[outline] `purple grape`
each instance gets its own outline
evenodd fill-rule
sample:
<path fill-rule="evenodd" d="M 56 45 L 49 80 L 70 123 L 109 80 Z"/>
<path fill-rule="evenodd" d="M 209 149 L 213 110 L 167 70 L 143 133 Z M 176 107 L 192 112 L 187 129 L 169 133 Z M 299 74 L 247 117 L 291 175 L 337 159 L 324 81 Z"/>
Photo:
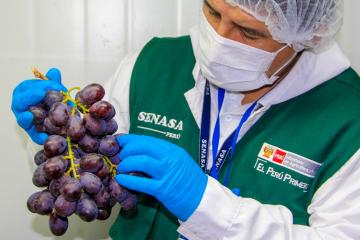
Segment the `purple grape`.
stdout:
<path fill-rule="evenodd" d="M 84 156 L 80 159 L 80 168 L 85 171 L 89 172 L 94 173 L 101 169 L 103 167 L 104 161 L 101 155 L 99 154 L 92 153 Z"/>
<path fill-rule="evenodd" d="M 76 158 L 74 161 L 76 173 L 79 175 L 83 172 L 82 171 L 80 167 L 80 159 Z"/>
<path fill-rule="evenodd" d="M 70 181 L 70 177 L 68 176 L 63 175 L 63 176 L 57 179 L 51 181 L 49 186 L 49 190 L 52 195 L 56 197 L 57 197 L 61 194 L 61 190 L 64 185 L 69 181 Z"/>
<path fill-rule="evenodd" d="M 44 145 L 44 149 L 46 156 L 51 157 L 57 156 L 62 154 L 67 148 L 67 143 L 65 138 L 61 136 L 57 135 L 51 135 L 53 136 L 49 136 Z"/>
<path fill-rule="evenodd" d="M 34 116 L 33 120 L 33 124 L 36 125 L 42 124 L 47 115 L 47 111 L 41 107 L 39 106 L 31 106 L 29 109 L 29 110 L 33 115 Z"/>
<path fill-rule="evenodd" d="M 122 202 L 128 197 L 129 193 L 126 189 L 121 186 L 113 179 L 110 180 L 109 188 L 111 197 L 115 199 L 116 201 L 120 203 Z"/>
<path fill-rule="evenodd" d="M 32 213 L 36 213 L 35 204 L 37 200 L 42 192 L 36 192 L 34 193 L 28 198 L 27 203 L 27 207 Z"/>
<path fill-rule="evenodd" d="M 115 133 L 118 129 L 118 125 L 116 121 L 114 120 L 116 119 L 112 119 L 106 122 L 107 126 L 106 130 L 106 134 L 111 135 Z"/>
<path fill-rule="evenodd" d="M 66 129 L 63 127 L 58 127 L 51 123 L 50 119 L 49 118 L 45 118 L 43 125 L 44 128 L 46 133 L 50 134 L 55 135 L 53 134 L 64 136 L 66 135 Z"/>
<path fill-rule="evenodd" d="M 108 187 L 109 186 L 111 177 L 109 175 L 107 176 L 106 177 L 102 179 L 102 184 L 106 187 Z"/>
<path fill-rule="evenodd" d="M 109 158 L 112 163 L 112 164 L 117 165 L 121 162 L 121 159 L 120 159 L 118 154 L 115 155 L 111 157 L 109 157 Z"/>
<path fill-rule="evenodd" d="M 64 235 L 68 228 L 68 220 L 66 217 L 62 217 L 56 214 L 57 213 L 53 213 L 50 215 L 49 222 L 49 227 L 51 231 L 54 235 L 59 236 Z"/>
<path fill-rule="evenodd" d="M 69 155 L 61 155 L 60 158 L 61 156 L 64 164 L 65 173 L 66 172 L 69 170 L 70 166 L 70 161 L 65 158 L 65 157 Z M 73 160 L 76 161 L 76 159 Z"/>
<path fill-rule="evenodd" d="M 120 147 L 117 142 L 115 136 L 109 135 L 100 140 L 99 150 L 97 151 L 102 154 L 110 157 L 115 155 L 120 151 Z"/>
<path fill-rule="evenodd" d="M 55 210 L 58 215 L 63 217 L 67 217 L 71 215 L 76 211 L 76 207 L 77 205 L 76 201 L 71 201 L 73 202 L 68 201 L 61 195 L 57 197 L 57 198 L 54 205 Z"/>
<path fill-rule="evenodd" d="M 90 222 L 96 219 L 98 215 L 98 209 L 95 202 L 93 200 L 85 198 L 84 198 L 80 200 L 79 201 L 77 205 L 76 214 L 83 220 L 87 222 Z"/>
<path fill-rule="evenodd" d="M 89 113 L 90 113 L 92 117 L 99 119 L 111 119 L 115 114 L 115 110 L 113 106 L 108 102 L 103 100 L 104 101 L 99 101 L 93 104 L 89 109 Z"/>
<path fill-rule="evenodd" d="M 42 163 L 42 164 L 38 166 L 36 170 L 34 172 L 32 180 L 33 184 L 38 187 L 45 187 L 49 185 L 50 181 L 46 176 L 44 169 L 45 163 Z"/>
<path fill-rule="evenodd" d="M 115 116 L 116 115 L 116 111 L 115 108 L 112 108 L 111 112 L 107 118 L 103 120 L 109 121 L 112 120 Z"/>
<path fill-rule="evenodd" d="M 89 133 L 94 136 L 102 136 L 106 134 L 107 126 L 106 122 L 104 120 L 93 118 L 90 114 L 86 114 L 84 119 L 85 123 L 85 126 Z"/>
<path fill-rule="evenodd" d="M 97 219 L 100 220 L 105 220 L 109 218 L 111 214 L 111 208 L 99 208 L 98 211 L 98 215 Z"/>
<path fill-rule="evenodd" d="M 88 172 L 82 172 L 80 175 L 80 182 L 83 189 L 88 193 L 92 194 L 96 194 L 100 191 L 103 186 L 101 181 L 99 177 L 98 177 L 92 173 Z"/>
<path fill-rule="evenodd" d="M 43 101 L 46 106 L 50 109 L 54 103 L 58 102 L 62 102 L 64 98 L 64 97 L 61 93 L 57 91 L 49 90 L 46 95 L 44 100 Z"/>
<path fill-rule="evenodd" d="M 87 106 L 90 106 L 96 102 L 100 101 L 104 96 L 105 95 L 105 91 L 103 87 L 101 85 L 97 84 L 90 84 L 77 93 L 76 98 L 76 100 L 80 101 L 82 103 Z"/>
<path fill-rule="evenodd" d="M 32 212 L 42 215 L 46 215 L 51 213 L 54 205 L 55 199 L 51 194 L 49 191 L 45 190 L 45 191 L 35 193 L 30 196 L 27 202 L 28 209 Z"/>
<path fill-rule="evenodd" d="M 99 147 L 99 141 L 95 138 L 87 134 L 85 134 L 85 135 L 78 143 L 82 150 L 88 153 L 95 152 L 97 152 Z"/>
<path fill-rule="evenodd" d="M 94 197 L 94 199 L 96 203 L 99 208 L 105 208 L 109 206 L 109 202 L 111 197 L 109 193 L 105 187 L 104 186 Z"/>
<path fill-rule="evenodd" d="M 99 177 L 99 178 L 103 180 L 104 178 L 108 177 L 110 172 L 109 170 L 109 166 L 107 164 L 103 164 L 103 166 L 100 170 L 95 173 L 95 175 Z"/>
<path fill-rule="evenodd" d="M 71 115 L 73 116 L 70 116 L 67 127 L 67 135 L 74 141 L 78 141 L 82 139 L 85 136 L 86 130 L 81 117 L 75 115 Z"/>
<path fill-rule="evenodd" d="M 91 200 L 92 198 L 88 193 L 84 192 L 83 191 L 79 200 L 80 201 L 83 199 L 87 199 Z"/>
<path fill-rule="evenodd" d="M 67 124 L 70 115 L 69 106 L 64 103 L 60 102 L 58 102 L 53 104 L 49 112 L 49 116 L 48 118 L 50 119 L 51 123 L 58 127 L 64 126 Z"/>
<path fill-rule="evenodd" d="M 71 202 L 72 201 L 77 201 L 81 197 L 82 191 L 82 187 L 79 181 L 74 179 L 72 179 L 66 183 L 61 189 L 61 193 L 66 200 Z"/>
<path fill-rule="evenodd" d="M 137 199 L 136 195 L 129 193 L 128 197 L 123 201 L 120 203 L 121 207 L 121 209 L 127 211 L 131 210 L 136 207 L 137 203 Z"/>
<path fill-rule="evenodd" d="M 44 167 L 45 176 L 49 179 L 57 179 L 61 177 L 64 173 L 66 169 L 66 164 L 65 159 L 61 156 L 57 156 L 52 158 L 51 158 L 46 161 Z"/>
<path fill-rule="evenodd" d="M 34 161 L 37 166 L 41 165 L 43 163 L 47 160 L 47 156 L 45 155 L 45 151 L 43 150 L 41 150 L 37 152 L 34 157 Z"/>
<path fill-rule="evenodd" d="M 72 149 L 73 151 L 74 157 L 77 159 L 79 159 L 87 154 L 79 148 L 74 148 Z"/>

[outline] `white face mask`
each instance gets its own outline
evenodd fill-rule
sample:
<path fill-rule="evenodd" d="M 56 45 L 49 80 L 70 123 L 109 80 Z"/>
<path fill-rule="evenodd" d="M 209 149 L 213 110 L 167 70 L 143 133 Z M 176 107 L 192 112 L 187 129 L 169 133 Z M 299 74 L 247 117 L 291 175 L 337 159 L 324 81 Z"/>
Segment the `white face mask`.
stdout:
<path fill-rule="evenodd" d="M 207 20 L 202 11 L 200 25 L 191 29 L 190 34 L 196 60 L 200 67 L 202 75 L 215 85 L 229 91 L 241 91 L 239 92 L 254 90 L 266 85 L 272 85 L 278 78 L 277 74 L 294 59 L 295 55 L 269 78 L 266 74 L 277 54 L 287 47 L 287 45 L 275 52 L 269 52 L 222 37 L 216 32 Z"/>

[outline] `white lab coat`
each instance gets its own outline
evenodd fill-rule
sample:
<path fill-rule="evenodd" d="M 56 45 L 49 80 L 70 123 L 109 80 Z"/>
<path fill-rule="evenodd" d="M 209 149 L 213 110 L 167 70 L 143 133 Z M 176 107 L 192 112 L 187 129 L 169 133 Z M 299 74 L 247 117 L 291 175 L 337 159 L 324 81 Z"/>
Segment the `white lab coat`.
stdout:
<path fill-rule="evenodd" d="M 187 221 L 181 223 L 178 232 L 189 239 L 235 239 L 239 240 L 264 239 L 268 240 L 291 239 L 297 240 L 316 239 L 360 239 L 360 149 L 344 166 L 317 190 L 308 208 L 309 217 L 309 226 L 297 225 L 293 224 L 293 217 L 289 209 L 281 205 L 271 205 L 263 204 L 253 199 L 238 197 L 210 176 L 202 201 L 196 210 Z M 238 141 L 254 123 L 274 104 L 280 103 L 297 96 L 336 76 L 349 67 L 350 63 L 336 44 L 332 48 L 318 55 L 311 52 L 304 52 L 296 65 L 281 83 L 259 101 L 262 107 L 254 112 L 241 131 Z M 119 132 L 129 132 L 129 88 L 132 71 L 139 52 L 127 57 L 122 61 L 113 77 L 106 83 L 107 99 L 113 103 L 117 111 L 116 119 L 119 124 Z M 220 114 L 221 129 L 220 146 L 236 127 L 247 106 L 241 106 L 242 94 L 226 92 L 223 107 Z M 200 126 L 204 86 L 205 82 L 196 64 L 193 73 L 195 81 L 192 89 L 185 93 L 188 104 L 198 125 Z M 212 119 L 211 126 L 213 132 L 217 111 L 217 98 L 213 97 L 211 107 Z M 216 96 L 216 87 L 211 86 L 211 95 Z M 211 154 L 209 154 L 209 168 L 212 163 Z M 209 152 L 212 152 L 210 139 Z"/>

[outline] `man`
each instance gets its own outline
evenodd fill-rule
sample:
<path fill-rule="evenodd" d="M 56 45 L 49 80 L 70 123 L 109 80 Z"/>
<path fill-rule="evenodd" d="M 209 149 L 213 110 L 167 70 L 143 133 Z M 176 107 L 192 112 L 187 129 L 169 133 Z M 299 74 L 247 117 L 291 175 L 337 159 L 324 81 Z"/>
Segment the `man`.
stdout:
<path fill-rule="evenodd" d="M 174 239 L 178 237 L 192 239 L 360 239 L 360 168 L 360 121 L 360 79 L 333 40 L 342 23 L 342 0 L 208 0 L 204 2 L 201 25 L 191 30 L 191 36 L 172 39 L 153 39 L 137 54 L 124 60 L 107 86 L 110 101 L 116 106 L 120 131 L 132 133 L 117 139 L 122 148 L 116 181 L 129 188 L 153 196 L 157 201 L 148 196 L 141 197 L 137 211 L 130 215 L 120 214 L 109 233 L 115 239 Z M 21 84 L 14 92 L 13 109 L 21 126 L 26 129 L 35 142 L 42 143 L 47 136 L 34 130 L 31 116 L 24 107 L 40 101 L 49 87 L 46 83 L 35 82 L 32 93 L 21 91 Z M 55 82 L 53 88 L 62 89 L 59 71 L 51 70 L 47 76 Z M 133 171 L 145 172 L 149 178 L 126 175 Z M 24 103 L 23 96 L 30 96 Z"/>

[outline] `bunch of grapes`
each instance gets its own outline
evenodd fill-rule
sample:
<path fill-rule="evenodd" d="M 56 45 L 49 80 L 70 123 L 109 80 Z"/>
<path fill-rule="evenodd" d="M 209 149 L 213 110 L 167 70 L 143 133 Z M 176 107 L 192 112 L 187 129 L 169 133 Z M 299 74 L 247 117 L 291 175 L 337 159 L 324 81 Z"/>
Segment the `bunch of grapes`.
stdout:
<path fill-rule="evenodd" d="M 64 234 L 68 227 L 68 217 L 75 213 L 84 221 L 89 222 L 96 219 L 105 220 L 110 216 L 112 207 L 118 202 L 121 206 L 121 210 L 128 211 L 136 207 L 137 200 L 136 196 L 119 185 L 113 178 L 116 174 L 116 168 L 120 161 L 118 154 L 121 149 L 117 143 L 115 133 L 119 127 L 113 118 L 115 114 L 115 109 L 109 102 L 102 100 L 105 94 L 104 88 L 98 84 L 90 84 L 81 90 L 77 88 L 71 89 L 67 92 L 48 91 L 46 96 L 40 104 L 30 107 L 29 111 L 34 114 L 34 124 L 38 130 L 50 134 L 42 150 L 36 153 L 34 160 L 37 166 L 32 179 L 34 185 L 44 189 L 31 195 L 27 202 L 28 209 L 32 212 L 42 215 L 49 215 L 49 227 L 53 234 L 59 236 Z M 69 93 L 75 89 L 79 90 L 74 100 Z"/>

